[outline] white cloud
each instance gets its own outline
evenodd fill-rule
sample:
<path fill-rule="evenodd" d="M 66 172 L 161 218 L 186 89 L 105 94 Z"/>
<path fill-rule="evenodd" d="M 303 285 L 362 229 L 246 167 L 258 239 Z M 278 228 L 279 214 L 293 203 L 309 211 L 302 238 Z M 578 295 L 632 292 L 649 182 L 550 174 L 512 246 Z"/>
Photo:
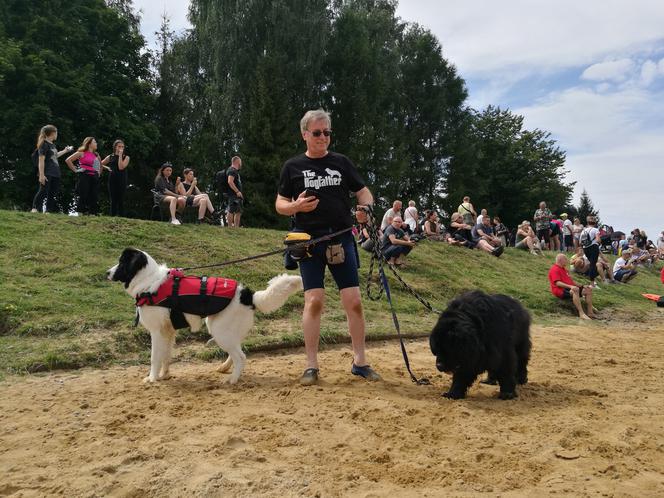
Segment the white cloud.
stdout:
<path fill-rule="evenodd" d="M 545 98 L 528 106 L 516 109 L 513 112 L 524 115 L 526 127 L 549 130 L 559 139 L 563 148 L 577 152 L 585 152 L 593 149 L 602 150 L 615 144 L 618 136 L 621 140 L 639 134 L 646 123 L 660 121 L 660 117 L 664 111 L 664 104 L 660 98 L 659 102 L 653 101 L 654 97 L 650 92 L 637 87 L 625 88 L 612 91 L 605 89 L 601 93 L 591 88 L 573 87 L 559 91 L 554 91 Z"/>
<path fill-rule="evenodd" d="M 515 69 L 531 71 L 537 73 L 587 65 L 610 56 L 624 57 L 626 51 L 653 51 L 664 38 L 664 3 L 648 0 L 635 0 L 628 2 L 620 0 L 559 0 L 555 2 L 528 0 L 483 1 L 471 0 L 462 3 L 454 0 L 401 0 L 397 13 L 405 20 L 417 22 L 431 29 L 440 39 L 446 56 L 460 68 L 462 75 L 475 78 L 509 72 Z"/>
<path fill-rule="evenodd" d="M 661 161 L 664 156 L 664 124 L 660 116 L 664 115 L 664 91 L 653 92 L 634 84 L 602 94 L 589 88 L 575 87 L 552 93 L 540 101 L 514 112 L 524 115 L 526 128 L 539 128 L 551 131 L 563 149 L 568 150 L 566 166 L 570 172 L 569 179 L 577 181 L 575 196 L 576 201 L 585 187 L 604 220 L 618 229 L 645 228 L 648 234 L 654 234 L 664 228 L 662 220 L 661 187 L 664 183 L 664 169 Z"/>
<path fill-rule="evenodd" d="M 590 66 L 582 73 L 581 78 L 585 80 L 596 81 L 603 81 L 607 80 L 619 82 L 626 80 L 634 68 L 634 62 L 628 58 L 624 58 L 619 60 L 609 61 L 594 64 Z"/>
<path fill-rule="evenodd" d="M 650 60 L 648 60 L 641 66 L 641 81 L 645 86 L 649 86 L 654 81 L 657 76 L 658 72 L 658 68 L 657 64 Z"/>

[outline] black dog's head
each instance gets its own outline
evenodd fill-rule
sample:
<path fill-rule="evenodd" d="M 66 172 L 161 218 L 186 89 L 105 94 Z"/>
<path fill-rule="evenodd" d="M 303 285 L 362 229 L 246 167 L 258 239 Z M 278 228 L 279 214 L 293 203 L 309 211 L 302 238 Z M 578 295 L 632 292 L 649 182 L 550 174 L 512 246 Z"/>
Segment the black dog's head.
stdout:
<path fill-rule="evenodd" d="M 440 317 L 430 336 L 430 347 L 433 354 L 436 358 L 436 367 L 440 372 L 453 373 L 461 370 L 471 372 L 477 371 L 484 355 L 484 345 L 478 333 L 482 323 L 473 316 L 469 316 L 465 311 L 456 309 L 448 309 Z"/>
<path fill-rule="evenodd" d="M 119 281 L 124 283 L 125 288 L 127 288 L 137 273 L 148 265 L 148 259 L 146 254 L 138 249 L 130 248 L 126 248 L 121 255 L 118 263 L 107 271 L 107 279 L 114 281 Z"/>

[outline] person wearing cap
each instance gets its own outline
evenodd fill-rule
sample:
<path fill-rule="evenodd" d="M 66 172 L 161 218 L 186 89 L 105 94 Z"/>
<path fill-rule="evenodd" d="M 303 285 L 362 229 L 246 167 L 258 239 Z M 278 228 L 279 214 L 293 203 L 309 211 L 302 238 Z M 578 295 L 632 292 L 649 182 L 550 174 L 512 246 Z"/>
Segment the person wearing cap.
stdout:
<path fill-rule="evenodd" d="M 620 257 L 614 263 L 613 271 L 614 279 L 619 282 L 626 283 L 637 275 L 637 272 L 634 265 L 630 260 L 632 255 L 631 249 L 624 249 Z"/>
<path fill-rule="evenodd" d="M 173 165 L 166 161 L 160 168 L 154 181 L 154 196 L 155 204 L 167 206 L 169 210 L 171 224 L 177 225 L 181 224 L 176 215 L 176 211 L 184 209 L 186 202 L 186 197 L 177 193 L 179 188 L 180 178 L 178 177 L 175 183 L 172 180 Z"/>
<path fill-rule="evenodd" d="M 568 217 L 568 213 L 563 213 L 559 216 L 563 223 L 562 231 L 563 233 L 563 251 L 570 252 L 574 250 L 573 237 L 573 223 Z"/>

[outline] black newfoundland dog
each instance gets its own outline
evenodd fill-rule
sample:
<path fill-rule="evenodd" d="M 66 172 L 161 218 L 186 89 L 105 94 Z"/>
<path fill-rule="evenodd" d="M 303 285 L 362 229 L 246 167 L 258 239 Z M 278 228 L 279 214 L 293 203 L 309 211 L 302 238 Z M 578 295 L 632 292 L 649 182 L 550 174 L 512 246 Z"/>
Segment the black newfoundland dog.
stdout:
<path fill-rule="evenodd" d="M 528 312 L 517 300 L 505 295 L 488 295 L 480 291 L 472 291 L 456 297 L 441 315 L 430 336 L 430 345 L 432 353 L 436 356 L 436 366 L 439 371 L 453 374 L 452 386 L 443 396 L 454 399 L 464 398 L 468 389 L 480 373 L 488 370 L 488 377 L 483 383 L 500 385 L 499 399 L 511 399 L 516 397 L 516 383 L 523 384 L 527 383 L 527 365 L 529 360 L 531 345 L 529 329 L 531 320 Z"/>

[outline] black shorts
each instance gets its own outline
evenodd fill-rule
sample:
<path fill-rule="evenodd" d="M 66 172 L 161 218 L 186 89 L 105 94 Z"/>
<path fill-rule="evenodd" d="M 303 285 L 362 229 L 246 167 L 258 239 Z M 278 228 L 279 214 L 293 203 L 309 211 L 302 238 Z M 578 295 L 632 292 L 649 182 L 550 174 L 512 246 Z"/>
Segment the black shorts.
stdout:
<path fill-rule="evenodd" d="M 552 237 L 553 236 L 560 235 L 561 231 L 559 226 L 555 223 L 553 223 L 550 228 Z"/>
<path fill-rule="evenodd" d="M 538 240 L 540 240 L 544 239 L 544 241 L 547 245 L 550 241 L 550 229 L 548 228 L 543 228 L 545 229 L 541 229 L 537 230 L 537 234 Z"/>
<path fill-rule="evenodd" d="M 229 196 L 228 201 L 228 206 L 227 211 L 230 213 L 242 213 L 243 209 L 243 199 L 239 197 L 235 196 Z"/>
<path fill-rule="evenodd" d="M 563 290 L 563 297 L 562 295 L 561 299 L 572 299 L 571 289 L 565 288 Z M 582 297 L 583 297 L 583 287 L 578 287 L 579 291 L 579 296 Z"/>
<path fill-rule="evenodd" d="M 359 261 L 355 241 L 351 231 L 341 235 L 335 240 L 322 242 L 315 245 L 311 251 L 313 256 L 298 261 L 305 291 L 312 289 L 324 288 L 324 283 L 325 267 L 327 266 L 339 290 L 352 287 L 359 287 L 359 277 L 358 273 Z M 330 243 L 341 243 L 345 253 L 345 259 L 343 263 L 334 265 L 328 264 L 326 257 L 326 249 Z M 324 235 L 324 234 L 317 233 L 310 235 L 314 238 Z"/>

